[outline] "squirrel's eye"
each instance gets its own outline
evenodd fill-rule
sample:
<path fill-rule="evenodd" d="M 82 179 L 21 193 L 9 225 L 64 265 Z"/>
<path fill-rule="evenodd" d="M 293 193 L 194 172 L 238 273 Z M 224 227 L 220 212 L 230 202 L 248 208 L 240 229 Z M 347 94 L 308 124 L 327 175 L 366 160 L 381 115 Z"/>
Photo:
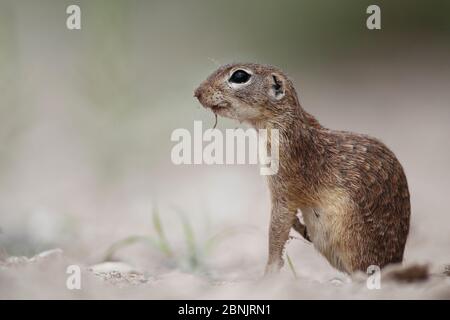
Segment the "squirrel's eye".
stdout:
<path fill-rule="evenodd" d="M 251 76 L 250 74 L 243 70 L 236 70 L 231 76 L 228 82 L 240 84 L 248 82 Z"/>

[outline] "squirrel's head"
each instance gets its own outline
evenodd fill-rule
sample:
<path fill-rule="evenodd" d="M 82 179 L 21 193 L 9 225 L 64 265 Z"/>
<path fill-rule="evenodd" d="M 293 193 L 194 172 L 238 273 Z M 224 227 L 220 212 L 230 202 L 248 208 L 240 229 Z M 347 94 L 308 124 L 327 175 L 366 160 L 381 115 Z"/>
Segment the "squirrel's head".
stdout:
<path fill-rule="evenodd" d="M 296 92 L 291 82 L 279 69 L 269 66 L 249 63 L 247 64 L 235 64 L 222 66 L 208 77 L 195 91 L 195 96 L 205 108 L 209 108 L 215 113 L 222 116 L 251 123 L 251 124 L 264 123 L 290 113 L 299 108 Z"/>

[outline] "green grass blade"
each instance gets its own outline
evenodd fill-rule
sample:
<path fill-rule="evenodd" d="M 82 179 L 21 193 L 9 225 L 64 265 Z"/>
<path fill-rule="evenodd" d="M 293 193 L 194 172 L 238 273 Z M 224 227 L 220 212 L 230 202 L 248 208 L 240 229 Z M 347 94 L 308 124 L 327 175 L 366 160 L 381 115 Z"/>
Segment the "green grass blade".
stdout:
<path fill-rule="evenodd" d="M 158 207 L 155 205 L 153 207 L 152 214 L 152 218 L 153 226 L 156 232 L 158 237 L 159 249 L 161 251 L 168 257 L 173 257 L 173 253 L 169 243 L 165 234 L 163 226 L 160 218 L 159 213 Z"/>
<path fill-rule="evenodd" d="M 189 264 L 192 269 L 197 269 L 200 264 L 196 242 L 195 238 L 195 234 L 191 224 L 189 220 L 182 210 L 178 208 L 175 208 L 175 211 L 179 214 L 181 221 L 187 245 L 188 253 L 188 258 Z"/>
<path fill-rule="evenodd" d="M 289 267 L 292 272 L 295 279 L 298 279 L 297 273 L 296 273 L 294 265 L 289 255 L 286 252 L 286 255 Z"/>
<path fill-rule="evenodd" d="M 153 246 L 157 247 L 157 242 L 153 239 L 147 236 L 130 236 L 128 237 L 120 240 L 113 243 L 106 251 L 103 261 L 109 261 L 113 260 L 113 257 L 116 252 L 121 249 L 139 242 L 150 242 Z"/>

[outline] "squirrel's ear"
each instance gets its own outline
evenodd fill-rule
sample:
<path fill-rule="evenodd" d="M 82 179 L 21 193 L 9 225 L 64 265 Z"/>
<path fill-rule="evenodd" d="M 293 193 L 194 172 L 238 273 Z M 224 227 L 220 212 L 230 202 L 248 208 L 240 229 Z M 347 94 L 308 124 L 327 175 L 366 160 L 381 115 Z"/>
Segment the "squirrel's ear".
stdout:
<path fill-rule="evenodd" d="M 269 94 L 273 99 L 277 100 L 281 100 L 285 95 L 285 84 L 283 80 L 279 75 L 275 74 L 271 74 L 269 79 L 271 86 L 270 84 Z"/>

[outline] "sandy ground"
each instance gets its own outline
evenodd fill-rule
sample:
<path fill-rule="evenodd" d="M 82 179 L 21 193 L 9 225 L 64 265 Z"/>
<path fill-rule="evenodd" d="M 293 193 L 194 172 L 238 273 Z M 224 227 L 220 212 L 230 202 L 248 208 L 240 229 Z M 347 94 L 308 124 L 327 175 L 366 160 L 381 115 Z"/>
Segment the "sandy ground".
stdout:
<path fill-rule="evenodd" d="M 196 275 L 179 271 L 175 271 L 154 275 L 139 271 L 124 263 L 109 262 L 89 267 L 82 266 L 81 273 L 80 287 L 74 288 L 66 284 L 71 282 L 69 275 L 64 272 L 70 263 L 61 250 L 56 249 L 42 253 L 30 259 L 14 257 L 8 259 L 0 265 L 0 279 L 2 283 L 2 299 L 23 298 L 44 299 L 164 299 L 227 299 L 380 299 L 450 299 L 450 268 L 435 270 L 430 274 L 420 274 L 411 279 L 403 279 L 393 278 L 394 272 L 404 273 L 405 267 L 391 267 L 384 270 L 381 279 L 381 287 L 377 289 L 369 289 L 365 274 L 356 274 L 351 277 L 341 275 L 325 281 L 318 281 L 304 275 L 293 278 L 292 275 L 282 274 L 271 278 L 249 279 L 245 281 L 218 281 L 204 275 Z M 21 293 L 20 297 L 16 296 L 17 291 Z"/>

